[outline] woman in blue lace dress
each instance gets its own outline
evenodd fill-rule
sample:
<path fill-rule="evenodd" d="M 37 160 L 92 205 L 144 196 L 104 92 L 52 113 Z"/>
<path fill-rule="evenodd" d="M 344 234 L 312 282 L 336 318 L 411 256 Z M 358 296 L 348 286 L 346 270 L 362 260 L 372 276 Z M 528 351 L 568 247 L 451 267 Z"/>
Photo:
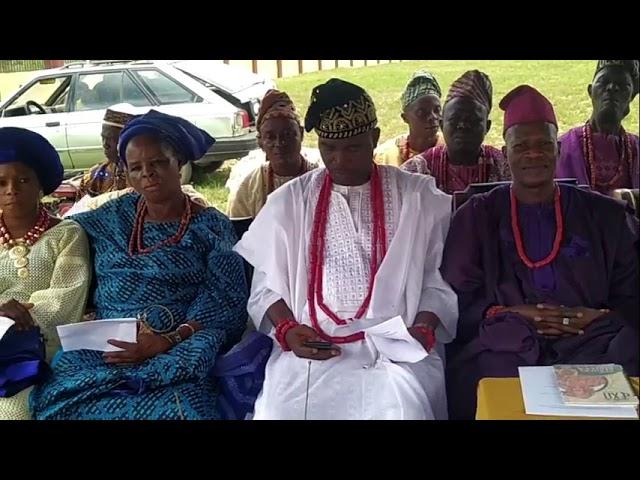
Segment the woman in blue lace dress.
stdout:
<path fill-rule="evenodd" d="M 59 353 L 54 360 L 52 378 L 32 392 L 31 407 L 35 419 L 219 419 L 217 382 L 209 375 L 218 356 L 238 341 L 245 327 L 247 292 L 242 259 L 231 250 L 236 238 L 231 222 L 217 210 L 196 204 L 183 194 L 180 187 L 180 167 L 186 162 L 201 158 L 214 142 L 213 138 L 186 120 L 152 111 L 128 123 L 119 140 L 120 156 L 127 166 L 128 179 L 135 191 L 112 201 L 96 210 L 77 215 L 74 219 L 84 227 L 90 242 L 97 284 L 94 296 L 97 319 L 145 316 L 147 321 L 140 322 L 137 343 L 129 343 L 113 340 L 108 342 L 122 350 L 106 353 L 84 350 Z"/>

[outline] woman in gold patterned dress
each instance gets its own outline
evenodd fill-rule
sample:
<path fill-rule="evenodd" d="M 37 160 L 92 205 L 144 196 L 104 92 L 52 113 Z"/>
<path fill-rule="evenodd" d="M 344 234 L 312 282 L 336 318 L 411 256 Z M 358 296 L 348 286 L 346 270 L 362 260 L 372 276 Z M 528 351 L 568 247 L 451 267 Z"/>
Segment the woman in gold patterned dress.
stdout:
<path fill-rule="evenodd" d="M 70 220 L 63 220 L 50 216 L 40 203 L 41 196 L 52 193 L 62 181 L 63 169 L 58 154 L 52 145 L 39 134 L 20 128 L 0 128 L 0 316 L 16 322 L 10 329 L 23 330 L 39 327 L 44 337 L 47 360 L 51 359 L 60 346 L 56 326 L 80 321 L 85 307 L 91 273 L 89 249 L 85 233 L 78 224 Z M 24 389 L 12 396 L 3 397 L 0 387 L 0 419 L 29 419 L 28 396 L 31 388 Z"/>

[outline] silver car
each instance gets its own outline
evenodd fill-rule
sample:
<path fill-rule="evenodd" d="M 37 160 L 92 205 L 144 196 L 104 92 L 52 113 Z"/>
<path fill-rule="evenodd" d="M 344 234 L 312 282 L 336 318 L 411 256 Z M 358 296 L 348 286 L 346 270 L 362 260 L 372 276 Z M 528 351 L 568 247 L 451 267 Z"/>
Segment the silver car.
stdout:
<path fill-rule="evenodd" d="M 67 177 L 104 161 L 101 137 L 101 122 L 106 108 L 117 103 L 128 103 L 142 109 L 154 108 L 165 113 L 185 118 L 211 134 L 217 141 L 204 158 L 196 161 L 196 165 L 217 167 L 227 159 L 240 158 L 257 147 L 255 121 L 261 99 L 269 88 L 276 88 L 273 81 L 240 69 L 213 61 L 98 61 L 72 63 L 60 68 L 37 72 L 32 79 L 0 104 L 0 127 L 11 126 L 26 128 L 40 133 L 50 141 L 60 154 Z M 183 172 L 183 181 L 192 174 L 190 165 Z"/>

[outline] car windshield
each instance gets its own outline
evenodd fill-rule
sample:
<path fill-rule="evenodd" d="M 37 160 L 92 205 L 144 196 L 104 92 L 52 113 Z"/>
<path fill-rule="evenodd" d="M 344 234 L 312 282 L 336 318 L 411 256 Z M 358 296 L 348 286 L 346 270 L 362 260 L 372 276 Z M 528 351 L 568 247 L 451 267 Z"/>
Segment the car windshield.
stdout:
<path fill-rule="evenodd" d="M 65 107 L 71 76 L 61 76 L 52 78 L 44 78 L 37 81 L 26 89 L 8 105 L 4 108 L 13 110 L 22 108 L 26 106 L 28 102 L 34 102 L 44 107 L 47 112 L 55 112 L 62 111 Z M 28 114 L 27 110 L 24 110 L 24 114 Z"/>

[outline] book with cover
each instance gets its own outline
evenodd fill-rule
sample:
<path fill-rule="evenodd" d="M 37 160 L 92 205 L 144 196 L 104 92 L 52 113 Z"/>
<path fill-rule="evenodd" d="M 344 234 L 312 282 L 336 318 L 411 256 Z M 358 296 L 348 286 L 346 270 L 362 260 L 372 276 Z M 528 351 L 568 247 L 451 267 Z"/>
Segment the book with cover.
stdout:
<path fill-rule="evenodd" d="M 553 367 L 556 380 L 564 404 L 575 406 L 638 406 L 638 401 L 620 365 L 610 364 L 600 365 L 557 365 Z"/>

